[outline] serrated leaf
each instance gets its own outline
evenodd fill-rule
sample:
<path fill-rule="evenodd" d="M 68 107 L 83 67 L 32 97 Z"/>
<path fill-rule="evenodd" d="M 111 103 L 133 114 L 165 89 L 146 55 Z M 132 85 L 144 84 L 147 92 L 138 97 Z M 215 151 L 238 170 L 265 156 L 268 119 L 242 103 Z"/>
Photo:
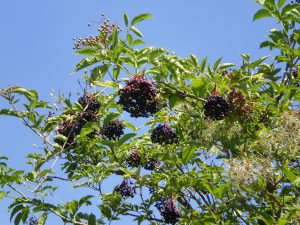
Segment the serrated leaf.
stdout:
<path fill-rule="evenodd" d="M 286 1 L 287 0 L 278 0 L 278 8 L 281 8 Z"/>
<path fill-rule="evenodd" d="M 141 30 L 140 32 L 136 27 L 132 26 L 131 25 L 130 30 L 133 32 L 138 36 L 141 37 L 143 37 L 142 32 L 141 34 Z"/>
<path fill-rule="evenodd" d="M 12 211 L 10 217 L 10 221 L 12 221 L 12 219 L 16 213 L 22 210 L 25 206 L 22 204 L 15 206 Z M 21 220 L 21 217 L 20 218 Z"/>
<path fill-rule="evenodd" d="M 124 18 L 124 22 L 126 26 L 127 28 L 128 26 L 128 24 L 129 18 L 127 13 L 124 13 L 123 18 Z"/>
<path fill-rule="evenodd" d="M 255 14 L 253 18 L 253 22 L 254 21 L 264 18 L 269 17 L 271 17 L 271 15 L 268 10 L 264 9 L 259 9 L 261 10 L 258 10 Z"/>
<path fill-rule="evenodd" d="M 231 63 L 223 63 L 223 64 L 219 66 L 220 71 L 221 70 L 229 68 L 235 66 L 235 64 Z"/>
<path fill-rule="evenodd" d="M 119 84 L 117 82 L 111 81 L 96 81 L 92 82 L 93 84 L 93 85 L 105 87 L 116 89 L 119 89 Z"/>
<path fill-rule="evenodd" d="M 130 133 L 123 135 L 118 141 L 118 146 L 120 146 L 129 140 L 137 135 L 136 133 Z"/>
<path fill-rule="evenodd" d="M 203 73 L 204 70 L 206 65 L 207 57 L 206 57 L 201 61 L 200 66 L 199 68 L 202 73 Z"/>
<path fill-rule="evenodd" d="M 190 147 L 192 148 L 188 149 L 187 149 L 183 151 L 182 158 L 183 163 L 186 164 L 193 158 L 195 150 L 197 149 L 195 148 Z"/>
<path fill-rule="evenodd" d="M 80 71 L 80 70 L 92 65 L 100 61 L 99 60 L 97 57 L 87 57 L 89 58 L 85 58 L 83 59 L 77 64 L 75 69 L 74 72 L 76 72 Z"/>
<path fill-rule="evenodd" d="M 141 14 L 139 15 L 134 17 L 131 23 L 131 26 L 133 26 L 138 23 L 146 19 L 149 19 L 153 17 L 152 15 L 148 13 L 143 13 L 145 14 Z"/>
<path fill-rule="evenodd" d="M 145 44 L 145 42 L 144 41 L 140 39 L 137 39 L 133 41 L 132 46 L 140 45 L 141 44 Z"/>
<path fill-rule="evenodd" d="M 222 60 L 222 57 L 221 57 L 214 63 L 213 70 L 216 71 L 219 65 Z"/>
<path fill-rule="evenodd" d="M 118 40 L 119 42 L 118 37 L 118 32 L 117 28 L 114 28 L 113 31 L 112 37 L 112 41 L 111 50 L 114 50 L 118 44 Z"/>
<path fill-rule="evenodd" d="M 47 219 L 47 214 L 45 213 L 40 216 L 39 217 L 38 221 L 38 225 L 45 225 L 45 223 Z"/>
<path fill-rule="evenodd" d="M 105 126 L 110 122 L 116 119 L 120 116 L 120 113 L 114 112 L 112 112 L 108 114 L 105 118 L 103 122 L 103 126 Z"/>
<path fill-rule="evenodd" d="M 97 80 L 101 81 L 109 69 L 111 65 L 109 64 L 103 64 L 105 65 L 97 66 L 91 71 L 91 77 L 93 81 Z"/>

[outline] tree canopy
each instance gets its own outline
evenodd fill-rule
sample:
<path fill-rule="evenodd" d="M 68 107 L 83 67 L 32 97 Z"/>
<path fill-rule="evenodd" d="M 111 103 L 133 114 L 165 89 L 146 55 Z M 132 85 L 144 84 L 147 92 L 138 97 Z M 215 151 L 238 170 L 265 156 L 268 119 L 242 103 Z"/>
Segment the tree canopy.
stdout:
<path fill-rule="evenodd" d="M 22 224 L 39 225 L 47 224 L 48 216 L 58 216 L 64 224 L 85 225 L 109 224 L 126 216 L 130 217 L 138 224 L 210 224 L 297 225 L 300 220 L 300 115 L 299 107 L 300 93 L 299 65 L 300 53 L 300 6 L 299 1 L 291 2 L 284 0 L 256 0 L 262 6 L 253 16 L 254 21 L 268 17 L 273 18 L 277 28 L 269 30 L 268 38 L 259 46 L 275 52 L 276 57 L 271 59 L 266 56 L 253 60 L 249 54 L 242 54 L 242 65 L 238 66 L 232 63 L 223 63 L 221 57 L 215 62 L 208 62 L 207 57 L 200 59 L 192 53 L 189 57 L 181 57 L 163 48 L 145 45 L 142 32 L 137 28 L 138 23 L 151 18 L 151 14 L 145 13 L 131 18 L 124 13 L 124 25 L 113 23 L 103 16 L 97 35 L 75 40 L 74 51 L 82 58 L 73 72 L 84 71 L 82 79 L 85 87 L 77 101 L 61 95 L 56 97 L 54 102 L 47 102 L 40 99 L 37 91 L 18 86 L 10 86 L 0 90 L 1 100 L 7 102 L 9 107 L 0 109 L 0 115 L 17 117 L 44 143 L 38 152 L 34 151 L 28 155 L 26 163 L 33 168 L 29 171 L 21 171 L 7 165 L 8 157 L 0 156 L 0 199 L 14 197 L 9 208 L 14 225 Z M 58 182 L 63 182 L 74 187 L 80 198 L 64 203 L 55 202 L 55 194 L 59 187 Z M 113 188 L 107 185 L 111 181 L 118 182 Z"/>

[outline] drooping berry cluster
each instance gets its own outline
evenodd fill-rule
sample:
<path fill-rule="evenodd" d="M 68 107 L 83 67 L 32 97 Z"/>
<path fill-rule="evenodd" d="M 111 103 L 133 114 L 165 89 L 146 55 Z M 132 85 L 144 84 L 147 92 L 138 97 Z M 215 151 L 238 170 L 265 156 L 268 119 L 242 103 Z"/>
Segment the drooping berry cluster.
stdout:
<path fill-rule="evenodd" d="M 79 49 L 90 46 L 94 46 L 98 43 L 102 43 L 100 41 L 100 37 L 99 35 L 95 36 L 91 36 L 93 35 L 90 36 L 85 38 L 80 38 L 75 40 L 78 42 L 75 43 L 73 48 L 75 49 Z"/>
<path fill-rule="evenodd" d="M 251 105 L 247 104 L 246 98 L 239 89 L 235 88 L 229 92 L 228 97 L 229 111 L 229 115 L 233 117 L 239 117 L 248 118 L 252 112 L 253 111 Z"/>
<path fill-rule="evenodd" d="M 179 221 L 180 215 L 180 213 L 176 206 L 174 201 L 172 197 L 167 200 L 163 198 L 162 198 L 157 202 L 156 201 L 155 205 L 158 210 L 163 218 L 165 223 L 174 225 L 175 224 Z"/>
<path fill-rule="evenodd" d="M 83 107 L 83 111 L 76 116 L 73 120 L 69 119 L 64 121 L 60 124 L 56 130 L 57 133 L 66 137 L 67 137 L 67 139 L 66 144 L 65 144 L 58 140 L 53 140 L 62 146 L 66 147 L 70 147 L 72 143 L 73 143 L 76 136 L 76 135 L 80 134 L 82 127 L 88 122 L 94 122 L 98 121 L 97 112 L 100 107 L 100 103 L 99 102 L 93 94 L 89 93 L 85 93 L 83 96 L 78 99 L 79 104 Z"/>
<path fill-rule="evenodd" d="M 133 198 L 136 193 L 136 187 L 134 183 L 129 179 L 124 179 L 121 183 L 115 190 L 122 195 L 123 198 L 127 198 L 129 197 Z"/>
<path fill-rule="evenodd" d="M 292 69 L 292 75 L 296 80 L 298 77 L 298 68 L 296 67 Z M 299 1 L 300 1 L 300 0 L 299 0 Z"/>
<path fill-rule="evenodd" d="M 158 168 L 159 168 L 160 164 L 158 160 L 151 158 L 147 158 L 144 164 L 143 163 L 143 168 L 146 170 L 152 171 Z"/>
<path fill-rule="evenodd" d="M 124 129 L 125 129 L 124 125 L 117 119 L 110 122 L 105 126 L 104 127 L 101 132 L 102 135 L 110 140 L 116 140 L 120 138 L 124 133 Z"/>
<path fill-rule="evenodd" d="M 34 216 L 32 216 L 28 219 L 27 224 L 28 225 L 38 225 L 38 219 Z"/>
<path fill-rule="evenodd" d="M 78 99 L 79 104 L 83 107 L 84 111 L 88 111 L 91 112 L 96 113 L 100 107 L 100 103 L 94 95 L 90 93 L 85 93 L 83 96 Z"/>
<path fill-rule="evenodd" d="M 214 93 L 210 95 L 207 99 L 204 104 L 204 112 L 205 116 L 210 118 L 214 120 L 221 120 L 228 115 L 229 111 L 229 105 L 223 96 L 221 96 L 217 93 L 214 92 Z"/>
<path fill-rule="evenodd" d="M 141 164 L 141 157 L 138 152 L 139 151 L 134 150 L 136 151 L 133 151 L 130 155 L 126 160 L 126 161 L 128 165 L 128 166 L 133 167 L 139 167 Z"/>
<path fill-rule="evenodd" d="M 154 143 L 158 143 L 162 145 L 167 144 L 171 144 L 178 143 L 178 137 L 177 135 L 167 123 L 161 123 L 163 124 L 159 124 L 156 128 L 154 128 L 151 134 L 151 141 Z"/>
<path fill-rule="evenodd" d="M 295 0 L 290 2 L 293 4 L 300 4 L 300 0 Z"/>
<path fill-rule="evenodd" d="M 74 141 L 75 137 L 80 133 L 80 128 L 77 124 L 76 121 L 69 120 L 65 120 L 60 124 L 56 130 L 56 134 L 57 133 L 66 137 L 68 139 L 64 142 L 63 142 L 60 140 L 55 139 L 54 141 L 60 145 L 66 148 L 70 147 Z"/>
<path fill-rule="evenodd" d="M 129 112 L 131 116 L 136 118 L 139 117 L 148 117 L 154 114 L 159 110 L 157 98 L 157 93 L 155 89 L 151 83 L 146 79 L 140 75 L 135 75 L 132 79 L 128 81 L 126 85 L 120 90 L 120 98 L 118 103 L 122 105 L 125 111 Z"/>

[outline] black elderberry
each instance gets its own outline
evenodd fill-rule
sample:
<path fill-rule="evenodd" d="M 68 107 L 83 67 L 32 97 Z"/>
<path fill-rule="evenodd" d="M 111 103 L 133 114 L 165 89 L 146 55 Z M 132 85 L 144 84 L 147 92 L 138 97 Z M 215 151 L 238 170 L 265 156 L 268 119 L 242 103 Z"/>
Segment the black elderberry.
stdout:
<path fill-rule="evenodd" d="M 122 105 L 124 110 L 130 113 L 131 116 L 136 118 L 139 117 L 148 117 L 154 114 L 159 110 L 157 98 L 157 93 L 155 89 L 151 83 L 146 79 L 140 75 L 135 75 L 132 79 L 128 81 L 126 85 L 120 90 L 120 98 L 118 103 Z"/>
<path fill-rule="evenodd" d="M 148 157 L 143 165 L 143 168 L 147 170 L 152 171 L 158 168 L 159 166 L 159 161 L 155 159 L 150 159 L 152 158 L 148 159 Z"/>
<path fill-rule="evenodd" d="M 172 131 L 172 128 L 166 123 L 161 123 L 163 124 L 159 124 L 156 128 L 155 127 L 151 134 L 151 141 L 154 143 L 158 143 L 162 145 L 167 144 L 171 144 L 178 143 L 178 137 L 176 133 Z"/>
<path fill-rule="evenodd" d="M 219 96 L 218 94 L 214 93 L 208 97 L 204 104 L 204 112 L 205 116 L 210 118 L 214 120 L 221 120 L 228 115 L 229 109 L 229 105 L 223 96 Z"/>
<path fill-rule="evenodd" d="M 96 97 L 93 94 L 89 93 L 85 93 L 83 96 L 78 99 L 79 104 L 82 106 L 85 112 L 91 112 L 96 113 L 100 107 L 100 104 Z"/>
<path fill-rule="evenodd" d="M 175 224 L 179 221 L 180 215 L 180 213 L 175 204 L 173 199 L 171 198 L 170 198 L 167 200 L 163 198 L 162 198 L 157 202 L 156 201 L 155 205 L 158 210 L 163 218 L 165 223 L 168 224 Z"/>
<path fill-rule="evenodd" d="M 28 225 L 38 225 L 38 219 L 34 216 L 32 216 L 28 219 L 27 224 Z"/>
<path fill-rule="evenodd" d="M 136 187 L 134 183 L 129 179 L 124 179 L 121 183 L 115 190 L 122 195 L 123 199 L 124 198 L 130 197 L 133 198 L 136 193 Z"/>
<path fill-rule="evenodd" d="M 102 129 L 101 133 L 102 135 L 110 140 L 116 140 L 120 138 L 124 133 L 124 129 L 125 129 L 124 125 L 117 119 L 115 120 L 110 122 Z"/>
<path fill-rule="evenodd" d="M 128 166 L 133 167 L 139 167 L 141 163 L 141 158 L 136 150 L 134 151 L 130 154 L 130 155 L 126 160 L 126 161 L 128 165 Z"/>
<path fill-rule="evenodd" d="M 58 144 L 67 148 L 71 146 L 74 141 L 75 137 L 80 133 L 80 128 L 76 123 L 76 122 L 69 120 L 65 120 L 60 124 L 56 130 L 56 133 L 65 136 L 67 139 L 66 143 L 59 140 L 53 140 Z"/>

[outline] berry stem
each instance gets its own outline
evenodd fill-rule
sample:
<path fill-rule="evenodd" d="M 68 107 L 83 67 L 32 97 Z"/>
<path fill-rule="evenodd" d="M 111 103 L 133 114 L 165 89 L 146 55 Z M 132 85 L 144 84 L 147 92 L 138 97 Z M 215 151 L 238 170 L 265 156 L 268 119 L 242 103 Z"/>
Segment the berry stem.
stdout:
<path fill-rule="evenodd" d="M 158 84 L 162 84 L 172 89 L 173 90 L 174 90 L 178 93 L 187 97 L 198 100 L 202 102 L 205 102 L 206 100 L 197 96 L 190 94 L 189 94 L 185 92 L 181 91 L 178 89 L 167 83 L 163 81 L 158 81 Z"/>

